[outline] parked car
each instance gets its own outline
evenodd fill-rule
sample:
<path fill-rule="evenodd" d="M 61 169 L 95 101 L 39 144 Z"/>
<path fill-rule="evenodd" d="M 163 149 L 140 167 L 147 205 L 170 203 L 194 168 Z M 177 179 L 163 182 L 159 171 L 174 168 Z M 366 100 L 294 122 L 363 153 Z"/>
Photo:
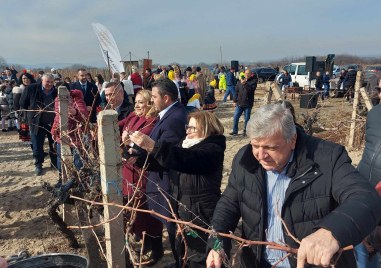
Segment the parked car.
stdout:
<path fill-rule="evenodd" d="M 304 62 L 300 62 L 296 63 L 292 63 L 283 67 L 283 70 L 288 72 L 291 76 L 292 80 L 293 83 L 297 82 L 299 86 L 299 87 L 310 86 L 310 72 L 306 72 L 306 63 Z"/>
<path fill-rule="evenodd" d="M 381 77 L 381 65 L 368 65 L 370 66 L 366 66 L 365 71 L 363 73 L 363 79 L 365 82 L 369 80 L 370 77 L 377 77 L 377 79 L 380 79 Z"/>
<path fill-rule="evenodd" d="M 343 69 L 347 70 L 351 69 L 354 69 L 356 71 L 360 71 L 362 70 L 362 66 L 358 64 L 350 64 L 343 66 L 342 70 Z"/>
<path fill-rule="evenodd" d="M 378 93 L 378 91 L 374 88 L 379 85 L 379 81 L 381 80 L 381 65 L 370 65 L 366 67 L 364 72 L 363 73 L 363 85 L 361 86 L 365 87 L 371 99 L 377 97 Z"/>
<path fill-rule="evenodd" d="M 366 66 L 365 70 L 367 73 L 367 71 L 376 73 L 377 72 L 381 72 L 381 65 L 368 65 L 370 66 Z"/>
<path fill-rule="evenodd" d="M 262 83 L 268 81 L 274 81 L 276 76 L 278 73 L 278 71 L 270 67 L 256 67 L 258 68 L 254 68 L 251 70 L 253 74 L 257 77 L 258 81 L 258 83 Z"/>

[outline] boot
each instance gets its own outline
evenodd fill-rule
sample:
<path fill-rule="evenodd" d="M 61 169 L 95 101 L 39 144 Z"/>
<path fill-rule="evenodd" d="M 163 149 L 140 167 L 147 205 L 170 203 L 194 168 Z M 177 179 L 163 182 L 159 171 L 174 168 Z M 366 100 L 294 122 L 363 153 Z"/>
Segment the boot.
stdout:
<path fill-rule="evenodd" d="M 157 237 L 147 237 L 145 239 L 147 242 L 147 247 L 149 243 L 151 248 L 152 249 L 150 258 L 151 262 L 150 262 L 149 266 L 153 266 L 163 257 L 164 253 L 162 239 L 162 235 L 161 235 Z M 149 238 L 149 241 L 146 239 Z"/>
<path fill-rule="evenodd" d="M 173 257 L 175 261 L 166 265 L 165 268 L 180 268 L 180 259 L 178 250 L 182 250 L 180 249 L 181 245 L 181 241 L 179 241 L 176 237 L 176 235 L 169 232 L 168 235 L 169 240 L 172 252 Z M 179 244 L 180 242 L 180 246 Z"/>
<path fill-rule="evenodd" d="M 57 165 L 57 154 L 53 152 L 49 152 L 50 160 L 51 160 L 50 167 L 58 170 Z"/>

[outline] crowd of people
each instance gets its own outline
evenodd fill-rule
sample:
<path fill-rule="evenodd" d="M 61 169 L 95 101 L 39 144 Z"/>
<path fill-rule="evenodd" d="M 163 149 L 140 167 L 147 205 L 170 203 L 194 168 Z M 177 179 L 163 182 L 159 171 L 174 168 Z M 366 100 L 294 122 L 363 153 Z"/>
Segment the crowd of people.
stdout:
<path fill-rule="evenodd" d="M 74 79 L 64 78 L 55 68 L 49 73 L 41 72 L 34 76 L 25 70 L 18 77 L 15 68 L 5 68 L 2 86 L 8 110 L 1 110 L 2 119 L 9 120 L 6 131 L 16 128 L 24 140 L 31 140 L 36 175 L 42 175 L 44 159 L 49 155 L 51 165 L 61 171 L 60 151 L 63 140 L 60 130 L 58 87 L 63 86 L 69 90 L 68 123 L 69 135 L 67 139 L 72 150 L 74 167 L 79 171 L 83 166 L 84 157 L 81 151 L 83 133 L 96 128 L 98 112 L 104 108 L 117 111 L 121 141 L 123 164 L 122 170 L 124 203 L 139 200 L 139 208 L 154 211 L 164 216 L 188 221 L 213 231 L 214 236 L 187 228 L 179 236 L 177 225 L 160 217 L 140 212 L 135 215 L 130 237 L 132 241 L 141 241 L 145 232 L 143 260 L 153 266 L 164 256 L 163 229 L 167 229 L 173 260 L 165 267 L 221 267 L 230 258 L 231 242 L 217 234 L 234 232 L 241 218 L 243 238 L 248 240 L 286 243 L 290 248 L 298 248 L 297 259 L 289 257 L 286 252 L 272 249 L 262 245 L 243 247 L 238 257 L 242 267 L 302 267 L 306 264 L 328 267 L 337 252 L 341 255 L 334 267 L 356 267 L 356 260 L 361 268 L 369 267 L 358 255 L 361 250 L 379 262 L 380 236 L 377 226 L 381 221 L 381 198 L 375 189 L 380 188 L 380 170 L 381 140 L 379 128 L 379 105 L 370 113 L 367 131 L 367 146 L 359 171 L 354 168 L 344 147 L 306 134 L 295 121 L 292 106 L 284 102 L 266 105 L 252 113 L 257 82 L 250 69 L 241 67 L 237 71 L 233 66 L 227 73 L 225 67 L 216 66 L 209 78 L 200 67 L 188 67 L 184 70 L 176 65 L 159 67 L 156 71 L 148 68 L 142 72 L 134 66 L 129 77 L 126 73 L 114 74 L 109 82 L 99 74 L 93 76 L 84 69 L 79 69 Z M 232 136 L 237 135 L 239 118 L 244 114 L 243 135 L 249 137 L 250 143 L 242 147 L 235 156 L 226 190 L 221 194 L 222 172 L 226 142 L 223 125 L 213 111 L 218 107 L 213 93 L 217 90 L 225 91 L 223 103 L 230 95 L 235 107 Z M 353 250 L 339 251 L 350 245 L 356 245 L 356 259 Z M 44 142 L 48 137 L 49 153 L 44 153 Z M 93 140 L 98 139 L 92 130 Z M 323 76 L 321 84 L 327 83 Z M 125 213 L 126 222 L 130 215 Z"/>
<path fill-rule="evenodd" d="M 354 97 L 354 90 L 356 79 L 357 71 L 353 69 L 342 69 L 338 81 L 337 81 L 335 89 L 331 89 L 331 78 L 329 70 L 324 73 L 317 71 L 312 74 L 315 82 L 314 87 L 316 92 L 320 94 L 323 101 L 331 97 L 336 98 L 341 97 L 345 97 L 345 100 L 351 103 Z M 281 90 L 282 94 L 286 94 L 287 88 L 295 86 L 299 86 L 297 82 L 292 80 L 291 74 L 286 70 L 279 74 L 276 78 L 276 82 Z"/>

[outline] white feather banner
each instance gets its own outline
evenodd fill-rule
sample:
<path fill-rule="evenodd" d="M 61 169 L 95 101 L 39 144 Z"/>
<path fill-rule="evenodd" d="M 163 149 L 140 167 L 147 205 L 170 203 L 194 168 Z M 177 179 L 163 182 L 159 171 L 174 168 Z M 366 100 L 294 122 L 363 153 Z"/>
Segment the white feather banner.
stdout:
<path fill-rule="evenodd" d="M 110 31 L 103 25 L 99 23 L 92 23 L 92 26 L 95 33 L 98 39 L 102 53 L 104 59 L 107 65 L 110 64 L 110 67 L 113 73 L 117 73 L 124 72 L 124 67 L 121 61 L 121 58 L 119 50 L 113 37 Z"/>

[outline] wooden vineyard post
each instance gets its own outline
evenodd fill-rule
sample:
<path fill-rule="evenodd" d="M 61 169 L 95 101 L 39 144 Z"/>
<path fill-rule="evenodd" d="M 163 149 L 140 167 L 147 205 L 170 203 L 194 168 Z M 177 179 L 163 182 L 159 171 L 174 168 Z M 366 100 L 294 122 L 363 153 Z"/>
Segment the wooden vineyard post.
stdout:
<path fill-rule="evenodd" d="M 118 123 L 118 115 L 116 111 L 112 110 L 104 110 L 98 114 L 98 140 L 100 164 L 101 181 L 103 200 L 103 202 L 108 203 L 122 204 L 123 199 L 121 191 L 122 187 L 122 183 L 121 168 L 122 162 L 119 143 L 120 143 L 120 137 Z M 104 206 L 104 212 L 105 230 L 106 252 L 108 267 L 111 268 L 126 268 L 125 253 L 125 244 L 123 222 L 123 212 L 114 206 Z"/>
<path fill-rule="evenodd" d="M 280 100 L 284 100 L 284 96 L 281 92 L 281 90 L 275 82 L 274 81 L 271 85 L 273 94 L 277 101 Z"/>
<path fill-rule="evenodd" d="M 70 95 L 68 90 L 65 86 L 61 86 L 58 88 L 60 123 L 60 141 L 61 150 L 60 155 L 61 163 L 61 171 L 62 181 L 64 185 L 69 180 L 71 175 L 70 172 L 73 168 L 73 164 L 72 155 L 70 147 L 70 140 L 68 136 L 68 108 Z M 100 268 L 103 264 L 98 251 L 98 244 L 91 230 L 87 229 L 82 229 L 82 232 L 90 264 L 94 268 Z M 63 214 L 62 218 L 67 225 L 72 225 L 76 223 L 72 205 L 63 204 Z M 90 225 L 88 218 L 86 206 L 83 204 L 76 204 L 77 217 L 81 225 Z"/>
<path fill-rule="evenodd" d="M 69 97 L 69 93 L 68 89 L 64 86 L 60 86 L 58 89 L 59 104 L 60 124 L 60 141 L 61 151 L 59 156 L 61 160 L 61 172 L 62 180 L 63 184 L 67 182 L 69 178 L 68 172 L 71 170 L 72 166 L 71 156 L 72 156 L 70 148 L 70 141 L 67 135 L 68 131 L 68 111 Z M 69 211 L 70 206 L 63 204 L 63 214 L 62 219 L 68 224 L 73 223 L 73 217 Z"/>
<path fill-rule="evenodd" d="M 359 71 L 357 73 L 355 85 L 355 90 L 353 104 L 353 108 L 351 122 L 349 137 L 348 144 L 348 148 L 350 149 L 354 148 L 353 147 L 355 132 L 356 122 L 358 105 L 359 101 L 359 96 L 360 88 L 362 81 L 362 73 L 363 72 Z M 348 91 L 347 94 L 349 93 Z"/>
<path fill-rule="evenodd" d="M 283 99 L 282 95 L 278 86 L 275 82 L 266 82 L 266 89 L 264 97 L 264 104 L 270 104 L 273 96 L 274 96 L 276 100 L 280 100 Z"/>
<path fill-rule="evenodd" d="M 360 91 L 362 98 L 363 98 L 365 103 L 368 110 L 369 112 L 373 107 L 373 106 L 370 100 L 369 99 L 369 98 L 364 87 L 363 87 L 359 89 L 361 90 Z"/>
<path fill-rule="evenodd" d="M 265 86 L 264 103 L 265 104 L 270 104 L 271 102 L 272 94 L 273 94 L 271 86 L 271 82 L 266 82 Z"/>

